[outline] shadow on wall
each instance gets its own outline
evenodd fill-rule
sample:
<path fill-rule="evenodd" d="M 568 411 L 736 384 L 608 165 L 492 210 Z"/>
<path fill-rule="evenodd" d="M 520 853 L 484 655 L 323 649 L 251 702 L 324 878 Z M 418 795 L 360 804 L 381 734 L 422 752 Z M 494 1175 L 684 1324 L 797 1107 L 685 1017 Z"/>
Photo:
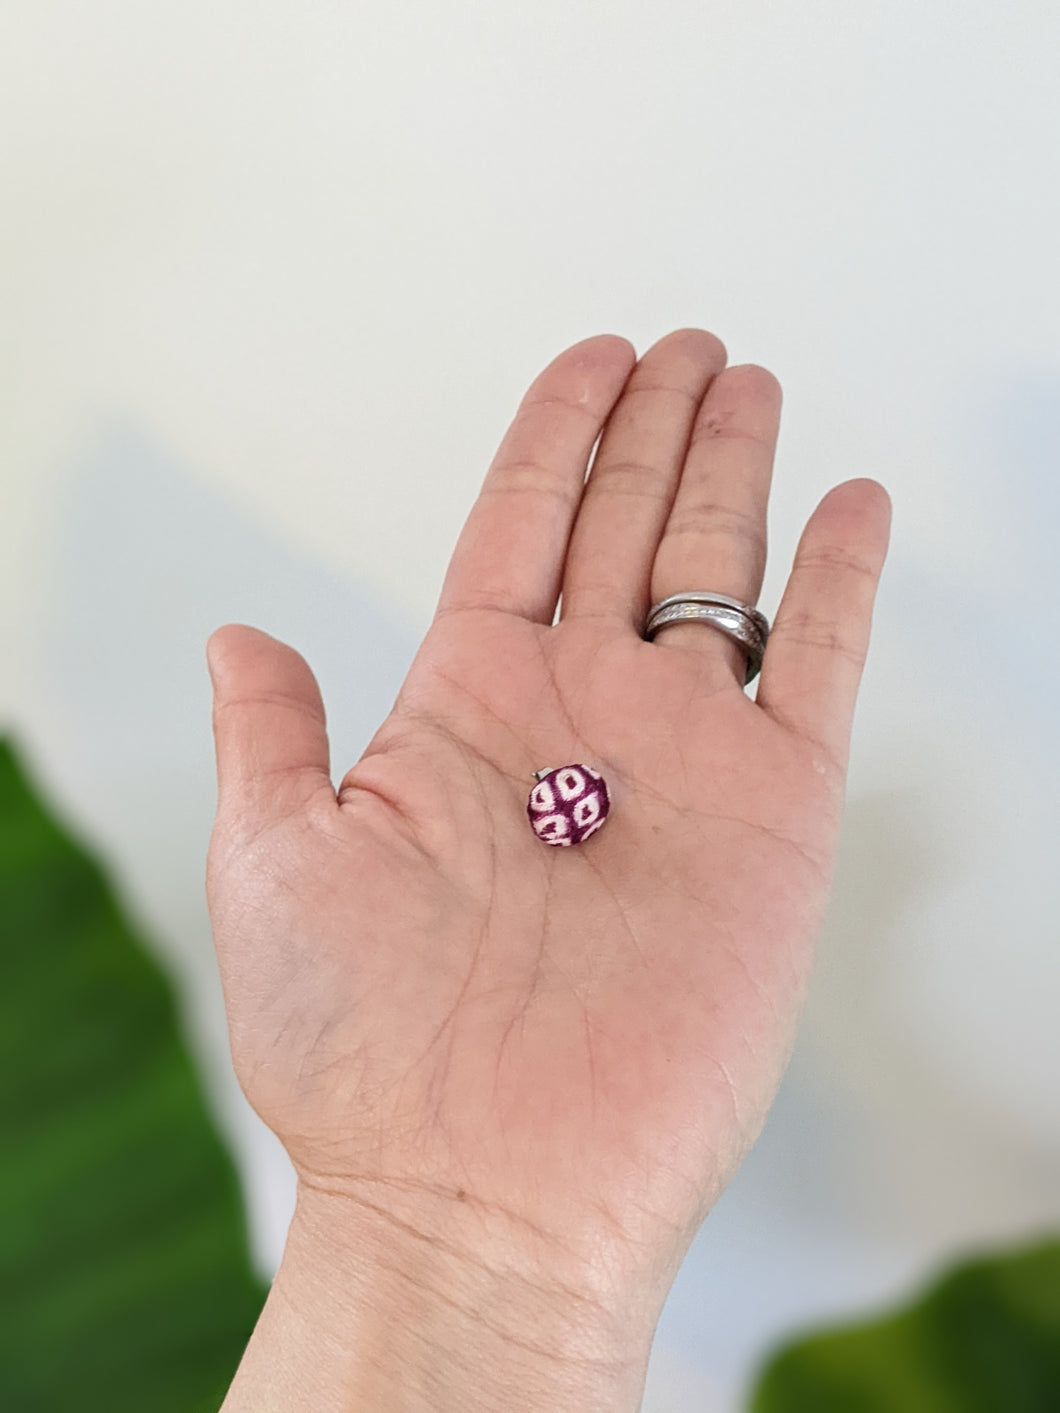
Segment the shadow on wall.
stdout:
<path fill-rule="evenodd" d="M 277 1263 L 294 1192 L 288 1163 L 276 1140 L 251 1114 L 232 1077 L 204 895 L 204 857 L 216 799 L 205 640 L 215 628 L 229 621 L 248 622 L 298 647 L 318 676 L 328 711 L 333 773 L 339 777 L 354 763 L 390 708 L 419 641 L 363 582 L 329 573 L 187 474 L 134 426 L 117 423 L 103 429 L 67 479 L 44 581 L 48 595 L 27 732 L 39 772 L 108 857 L 125 895 L 181 982 L 190 1037 L 209 1081 L 212 1100 L 239 1153 L 247 1185 L 255 1248 L 266 1273 Z"/>
<path fill-rule="evenodd" d="M 47 653 L 48 684 L 56 699 L 70 704 L 71 725 L 85 744 L 134 772 L 149 761 L 157 782 L 176 785 L 185 770 L 202 765 L 210 705 L 203 644 L 211 631 L 226 621 L 247 621 L 297 646 L 317 672 L 328 705 L 335 764 L 354 760 L 392 703 L 418 640 L 355 575 L 339 578 L 293 550 L 212 491 L 183 474 L 158 448 L 129 426 L 107 429 L 70 481 L 58 551 L 53 626 Z"/>

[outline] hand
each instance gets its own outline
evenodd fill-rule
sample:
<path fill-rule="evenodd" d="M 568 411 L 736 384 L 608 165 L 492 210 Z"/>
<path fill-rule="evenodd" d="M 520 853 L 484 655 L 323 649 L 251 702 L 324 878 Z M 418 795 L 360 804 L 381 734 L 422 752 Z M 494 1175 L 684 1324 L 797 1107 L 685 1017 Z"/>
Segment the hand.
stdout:
<path fill-rule="evenodd" d="M 650 644 L 640 636 L 649 604 L 682 589 L 713 589 L 754 604 L 764 572 L 766 509 L 782 399 L 776 378 L 755 364 L 728 368 L 722 343 L 703 330 L 680 329 L 636 361 L 632 345 L 614 335 L 585 339 L 556 358 L 528 389 L 453 553 L 436 614 L 389 716 L 335 792 L 320 694 L 308 666 L 293 650 L 248 627 L 226 626 L 210 640 L 220 792 L 207 881 L 237 1073 L 250 1102 L 288 1148 L 305 1202 L 351 1213 L 453 1253 L 607 1307 L 640 1302 L 648 1335 L 690 1239 L 759 1131 L 785 1064 L 829 887 L 841 814 L 850 728 L 889 529 L 890 501 L 878 482 L 854 479 L 831 490 L 807 523 L 767 647 L 756 701 L 744 693 L 742 651 L 708 624 L 669 626 Z M 583 846 L 553 849 L 534 838 L 524 812 L 534 769 L 577 761 L 601 771 L 612 793 L 611 817 Z"/>

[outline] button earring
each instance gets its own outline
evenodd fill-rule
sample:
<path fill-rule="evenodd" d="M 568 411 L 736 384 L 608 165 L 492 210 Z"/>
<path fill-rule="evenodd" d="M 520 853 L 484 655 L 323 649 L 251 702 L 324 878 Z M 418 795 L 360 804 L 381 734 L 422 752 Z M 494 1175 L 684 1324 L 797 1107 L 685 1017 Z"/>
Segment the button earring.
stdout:
<path fill-rule="evenodd" d="M 531 790 L 527 806 L 527 814 L 535 835 L 545 843 L 554 846 L 569 846 L 582 843 L 602 826 L 611 807 L 607 785 L 600 774 L 584 764 L 577 763 L 556 768 L 546 768 L 532 773 L 537 783 Z"/>

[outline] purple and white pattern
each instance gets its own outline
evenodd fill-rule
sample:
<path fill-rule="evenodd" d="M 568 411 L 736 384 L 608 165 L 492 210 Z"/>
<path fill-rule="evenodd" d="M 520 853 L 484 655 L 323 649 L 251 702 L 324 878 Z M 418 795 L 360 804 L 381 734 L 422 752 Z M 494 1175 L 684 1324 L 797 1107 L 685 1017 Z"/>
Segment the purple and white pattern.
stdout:
<path fill-rule="evenodd" d="M 602 826 L 610 808 L 608 789 L 601 775 L 583 764 L 572 764 L 543 771 L 530 794 L 527 808 L 528 818 L 537 837 L 551 846 L 569 846 L 581 843 Z"/>

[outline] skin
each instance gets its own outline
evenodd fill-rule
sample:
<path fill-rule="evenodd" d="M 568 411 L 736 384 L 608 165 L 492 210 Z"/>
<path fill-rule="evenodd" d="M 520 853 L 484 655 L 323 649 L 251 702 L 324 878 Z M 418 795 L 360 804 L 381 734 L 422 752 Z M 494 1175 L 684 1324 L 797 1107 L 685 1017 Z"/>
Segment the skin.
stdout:
<path fill-rule="evenodd" d="M 875 480 L 851 479 L 828 492 L 806 525 L 770 636 L 755 701 L 743 691 L 744 655 L 721 631 L 699 624 L 669 626 L 650 644 L 640 634 L 650 603 L 686 588 L 710 588 L 754 604 L 763 581 L 767 505 L 782 398 L 777 378 L 757 365 L 727 366 L 724 345 L 704 329 L 678 329 L 639 359 L 627 339 L 603 334 L 563 351 L 533 382 L 500 446 L 454 551 L 435 616 L 391 712 L 336 792 L 331 779 L 323 704 L 310 668 L 294 650 L 249 627 L 229 624 L 209 639 L 220 798 L 208 865 L 208 891 L 238 1077 L 253 1107 L 282 1140 L 299 1176 L 299 1209 L 278 1281 L 225 1408 L 496 1408 L 637 1408 L 657 1314 L 692 1237 L 760 1130 L 786 1062 L 829 892 L 841 816 L 851 724 L 890 525 L 890 498 Z M 578 761 L 601 771 L 612 793 L 610 818 L 582 847 L 550 848 L 533 837 L 524 812 L 534 769 Z"/>

